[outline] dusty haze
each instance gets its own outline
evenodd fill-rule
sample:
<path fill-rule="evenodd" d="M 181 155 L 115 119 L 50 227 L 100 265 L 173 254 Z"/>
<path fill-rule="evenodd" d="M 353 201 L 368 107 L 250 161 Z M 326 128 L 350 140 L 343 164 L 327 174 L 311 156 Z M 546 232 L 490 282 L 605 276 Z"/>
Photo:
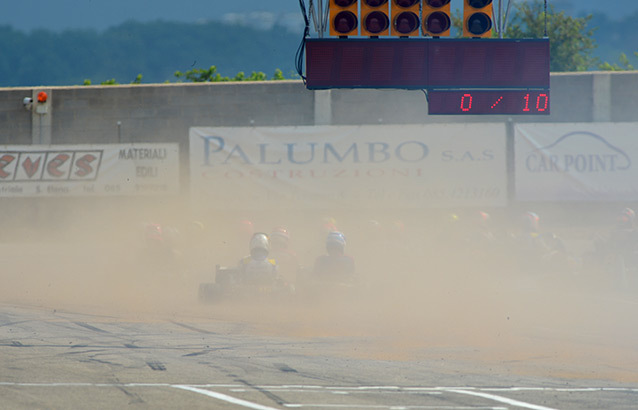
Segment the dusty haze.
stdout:
<path fill-rule="evenodd" d="M 510 237 L 518 232 L 521 210 L 488 209 L 495 241 L 488 251 L 474 244 L 479 228 L 476 209 L 384 210 L 369 212 L 326 210 L 307 212 L 192 212 L 181 198 L 154 200 L 120 200 L 104 203 L 83 201 L 75 208 L 67 202 L 51 201 L 47 208 L 23 205 L 15 218 L 5 218 L 0 247 L 1 278 L 0 301 L 40 309 L 80 312 L 120 321 L 183 320 L 195 322 L 242 321 L 252 325 L 254 331 L 278 336 L 308 338 L 345 337 L 358 347 L 342 354 L 371 358 L 401 360 L 445 360 L 451 349 L 456 349 L 454 360 L 476 360 L 505 371 L 573 378 L 606 379 L 637 383 L 638 360 L 634 349 L 638 339 L 635 292 L 618 288 L 606 274 L 583 265 L 582 255 L 591 248 L 595 234 L 607 234 L 614 209 L 579 210 L 542 207 L 541 230 L 552 231 L 564 238 L 570 258 L 563 271 L 527 271 L 508 245 Z M 347 251 L 355 260 L 360 286 L 351 294 L 305 300 L 299 297 L 269 305 L 202 304 L 197 301 L 198 283 L 213 281 L 215 264 L 233 266 L 248 250 L 247 240 L 239 228 L 241 220 L 250 219 L 256 231 L 269 232 L 277 226 L 285 226 L 291 234 L 291 248 L 297 252 L 301 265 L 308 267 L 324 250 L 325 221 L 330 216 L 348 240 Z M 148 222 L 174 227 L 180 232 L 173 254 L 164 258 L 149 253 L 144 240 L 144 227 Z"/>

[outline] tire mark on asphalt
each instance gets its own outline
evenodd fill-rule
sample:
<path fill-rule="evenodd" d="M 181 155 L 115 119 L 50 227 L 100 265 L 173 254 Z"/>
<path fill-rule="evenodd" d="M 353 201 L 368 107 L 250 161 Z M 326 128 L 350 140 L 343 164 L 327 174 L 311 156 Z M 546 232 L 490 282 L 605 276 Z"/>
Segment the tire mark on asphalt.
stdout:
<path fill-rule="evenodd" d="M 17 321 L 5 323 L 0 324 L 0 327 L 4 327 L 18 324 L 30 322 L 33 320 L 23 320 L 21 321 Z"/>
<path fill-rule="evenodd" d="M 107 349 L 115 350 L 128 349 L 133 349 L 129 346 L 119 345 L 91 344 L 80 344 L 76 345 L 43 343 L 44 344 L 24 344 L 19 341 L 8 341 L 0 341 L 0 347 L 13 347 L 58 348 L 63 349 L 76 348 Z M 152 346 L 135 346 L 135 349 L 142 349 L 162 351 L 191 351 L 195 349 L 195 346 L 190 345 L 186 346 Z M 232 347 L 225 347 L 223 348 L 211 349 L 210 352 L 217 350 L 232 350 Z"/>
<path fill-rule="evenodd" d="M 214 335 L 217 334 L 217 333 L 202 329 L 193 326 L 178 322 L 172 321 L 170 321 L 170 323 L 192 331 L 204 334 L 210 334 Z"/>
<path fill-rule="evenodd" d="M 265 396 L 273 401 L 280 406 L 284 406 L 289 403 L 279 396 L 273 393 L 272 392 L 261 387 L 253 384 L 243 379 L 237 377 L 236 381 L 248 387 L 261 393 Z"/>
<path fill-rule="evenodd" d="M 82 322 L 77 322 L 75 321 L 71 323 L 73 323 L 76 325 L 92 331 L 100 333 L 109 334 L 109 332 L 86 323 Z"/>
<path fill-rule="evenodd" d="M 166 371 L 166 367 L 161 362 L 155 361 L 149 361 L 151 362 L 146 362 L 146 363 L 152 370 L 157 371 Z"/>
<path fill-rule="evenodd" d="M 141 349 L 142 347 L 136 345 L 131 343 L 126 343 L 122 345 L 126 348 L 133 349 Z"/>
<path fill-rule="evenodd" d="M 129 403 L 129 405 L 134 404 L 138 404 L 145 403 L 145 402 L 138 394 L 132 393 L 128 391 L 123 387 L 121 386 L 116 387 L 132 400 Z"/>
<path fill-rule="evenodd" d="M 91 350 L 78 350 L 69 352 L 65 352 L 62 354 L 67 355 L 88 354 L 93 353 L 101 353 L 107 350 L 105 349 L 95 349 Z"/>
<path fill-rule="evenodd" d="M 200 351 L 187 354 L 182 355 L 182 357 L 191 357 L 203 355 L 210 353 L 213 350 L 202 350 L 204 351 Z"/>
<path fill-rule="evenodd" d="M 286 364 L 284 363 L 275 363 L 274 366 L 279 370 L 286 373 L 298 373 L 298 371 L 296 369 L 292 368 Z"/>
<path fill-rule="evenodd" d="M 125 367 L 125 366 L 119 363 L 117 363 L 105 360 L 98 359 L 91 357 L 92 358 L 78 360 L 81 362 L 88 363 L 94 363 L 105 364 L 110 366 L 121 367 Z"/>

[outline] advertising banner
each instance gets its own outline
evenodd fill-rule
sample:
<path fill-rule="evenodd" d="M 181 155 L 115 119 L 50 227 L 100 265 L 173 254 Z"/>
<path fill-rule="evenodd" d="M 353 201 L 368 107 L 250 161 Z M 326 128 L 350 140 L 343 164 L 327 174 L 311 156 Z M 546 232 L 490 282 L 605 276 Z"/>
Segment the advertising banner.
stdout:
<path fill-rule="evenodd" d="M 213 128 L 194 127 L 190 129 L 191 195 L 196 205 L 210 209 L 357 209 L 483 206 L 505 206 L 507 201 L 506 184 L 505 129 L 504 124 L 457 125 L 438 124 L 434 125 L 395 125 Z"/>
<path fill-rule="evenodd" d="M 592 123 L 566 124 L 519 124 L 515 128 L 516 198 L 521 201 L 638 201 L 638 144 L 635 140 L 638 136 L 638 123 Z"/>
<path fill-rule="evenodd" d="M 75 145 L 54 145 L 0 146 L 0 197 L 78 196 L 111 195 L 145 195 L 174 194 L 179 192 L 179 144 L 141 144 Z"/>

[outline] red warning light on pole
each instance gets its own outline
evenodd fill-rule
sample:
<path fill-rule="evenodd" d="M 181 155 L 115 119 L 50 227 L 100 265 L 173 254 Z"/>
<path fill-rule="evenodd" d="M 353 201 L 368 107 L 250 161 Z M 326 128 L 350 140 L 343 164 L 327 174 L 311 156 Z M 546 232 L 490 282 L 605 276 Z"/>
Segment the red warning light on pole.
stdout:
<path fill-rule="evenodd" d="M 48 95 L 46 92 L 42 91 L 38 93 L 37 98 L 38 103 L 46 103 L 48 99 Z"/>

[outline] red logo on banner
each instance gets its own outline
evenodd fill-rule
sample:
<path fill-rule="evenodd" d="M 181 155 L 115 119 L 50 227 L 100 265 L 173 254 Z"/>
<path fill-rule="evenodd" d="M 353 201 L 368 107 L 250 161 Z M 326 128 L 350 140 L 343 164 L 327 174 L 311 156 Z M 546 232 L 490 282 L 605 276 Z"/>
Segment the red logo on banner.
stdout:
<path fill-rule="evenodd" d="M 62 151 L 22 151 L 0 152 L 0 182 L 5 181 L 17 182 L 22 181 L 29 181 L 96 180 L 103 152 L 99 150 L 93 151 L 82 151 L 64 150 Z"/>
<path fill-rule="evenodd" d="M 65 172 L 59 170 L 59 168 L 65 164 L 69 160 L 70 156 L 66 154 L 61 153 L 54 157 L 54 159 L 49 162 L 47 166 L 47 171 L 50 176 L 58 178 L 64 176 Z"/>
<path fill-rule="evenodd" d="M 6 171 L 5 172 L 5 168 L 15 160 L 15 156 L 10 154 L 5 154 L 0 157 L 0 178 L 5 179 L 11 175 L 11 173 Z"/>
<path fill-rule="evenodd" d="M 24 169 L 26 173 L 29 178 L 32 178 L 38 170 L 40 165 L 41 159 L 43 158 L 39 157 L 34 163 L 29 156 L 24 162 L 23 160 L 22 166 Z"/>

